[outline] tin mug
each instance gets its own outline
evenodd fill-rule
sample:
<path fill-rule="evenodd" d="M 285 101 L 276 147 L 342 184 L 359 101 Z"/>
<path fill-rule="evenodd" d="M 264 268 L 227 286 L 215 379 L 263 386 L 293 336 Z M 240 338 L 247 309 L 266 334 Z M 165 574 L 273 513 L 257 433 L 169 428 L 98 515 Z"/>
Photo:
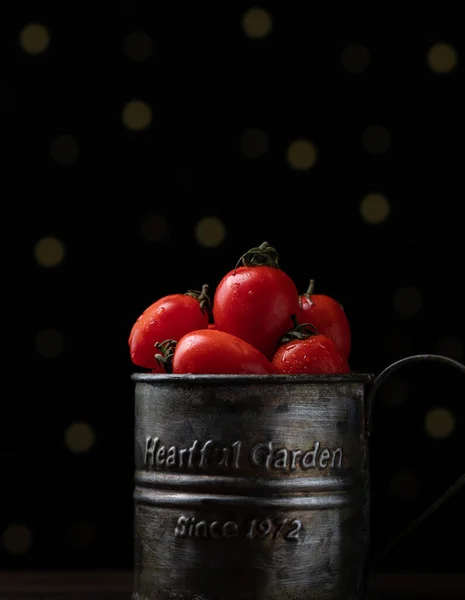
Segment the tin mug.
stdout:
<path fill-rule="evenodd" d="M 387 377 L 404 364 L 426 360 L 449 365 L 465 373 L 465 366 L 449 358 L 435 355 L 413 355 L 394 363 L 379 374 L 319 375 L 183 375 L 135 374 L 135 426 L 134 559 L 133 600 L 359 600 L 365 597 L 370 545 L 370 500 L 369 445 L 373 396 Z"/>

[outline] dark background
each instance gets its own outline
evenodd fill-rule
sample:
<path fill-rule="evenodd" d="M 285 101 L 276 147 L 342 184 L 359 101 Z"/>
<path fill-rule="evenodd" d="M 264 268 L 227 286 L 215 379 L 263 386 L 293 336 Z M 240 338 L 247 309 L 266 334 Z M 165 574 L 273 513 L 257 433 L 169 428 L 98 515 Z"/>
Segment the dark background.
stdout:
<path fill-rule="evenodd" d="M 127 340 L 131 326 L 143 309 L 161 296 L 210 284 L 211 291 L 244 251 L 266 240 L 279 250 L 282 265 L 303 293 L 311 276 L 317 280 L 317 291 L 336 297 L 344 306 L 353 330 L 352 370 L 377 373 L 393 361 L 413 353 L 438 353 L 464 360 L 465 322 L 463 318 L 464 257 L 462 220 L 464 143 L 463 111 L 465 50 L 463 32 L 426 32 L 373 28 L 370 33 L 324 31 L 309 8 L 263 6 L 272 21 L 240 1 L 226 18 L 200 2 L 172 7 L 154 17 L 128 1 L 97 6 L 25 7 L 11 32 L 12 76 L 5 75 L 6 120 L 15 127 L 6 162 L 8 189 L 2 217 L 7 245 L 4 257 L 4 388 L 0 438 L 1 490 L 1 568 L 10 569 L 130 568 L 132 563 L 133 390 Z M 372 452 L 374 549 L 403 528 L 463 473 L 464 399 L 465 380 L 447 368 L 428 365 L 402 370 L 378 396 Z M 456 549 L 465 534 L 462 511 L 464 495 L 460 493 L 378 565 L 382 570 L 462 571 L 464 558 Z M 377 222 L 366 222 L 367 201 Z"/>

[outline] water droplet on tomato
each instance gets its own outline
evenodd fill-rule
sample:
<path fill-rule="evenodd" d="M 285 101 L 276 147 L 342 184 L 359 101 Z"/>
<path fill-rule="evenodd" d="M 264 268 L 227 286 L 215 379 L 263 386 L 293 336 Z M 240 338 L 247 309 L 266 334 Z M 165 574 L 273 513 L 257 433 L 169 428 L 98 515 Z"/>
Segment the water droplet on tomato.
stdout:
<path fill-rule="evenodd" d="M 165 309 L 164 307 L 160 307 L 157 311 L 157 315 L 160 316 L 164 315 Z"/>
<path fill-rule="evenodd" d="M 251 290 L 249 290 L 248 293 L 249 296 L 253 296 L 253 291 Z"/>

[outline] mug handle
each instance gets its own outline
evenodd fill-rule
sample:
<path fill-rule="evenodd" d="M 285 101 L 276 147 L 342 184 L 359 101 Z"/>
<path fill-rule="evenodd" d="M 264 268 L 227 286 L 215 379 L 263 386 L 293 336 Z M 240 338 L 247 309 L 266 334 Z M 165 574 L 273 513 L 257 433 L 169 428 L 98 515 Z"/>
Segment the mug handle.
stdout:
<path fill-rule="evenodd" d="M 438 364 L 447 365 L 455 368 L 465 375 L 465 365 L 455 360 L 445 356 L 430 354 L 420 354 L 406 357 L 397 361 L 386 368 L 373 380 L 368 393 L 366 407 L 367 405 L 366 430 L 368 438 L 372 432 L 372 418 L 374 398 L 380 387 L 384 383 L 388 377 L 400 368 L 411 363 L 418 363 L 426 361 L 432 362 Z M 395 546 L 417 528 L 456 493 L 465 485 L 465 473 L 443 494 L 406 528 L 397 535 L 370 561 L 371 565 L 382 559 Z"/>

